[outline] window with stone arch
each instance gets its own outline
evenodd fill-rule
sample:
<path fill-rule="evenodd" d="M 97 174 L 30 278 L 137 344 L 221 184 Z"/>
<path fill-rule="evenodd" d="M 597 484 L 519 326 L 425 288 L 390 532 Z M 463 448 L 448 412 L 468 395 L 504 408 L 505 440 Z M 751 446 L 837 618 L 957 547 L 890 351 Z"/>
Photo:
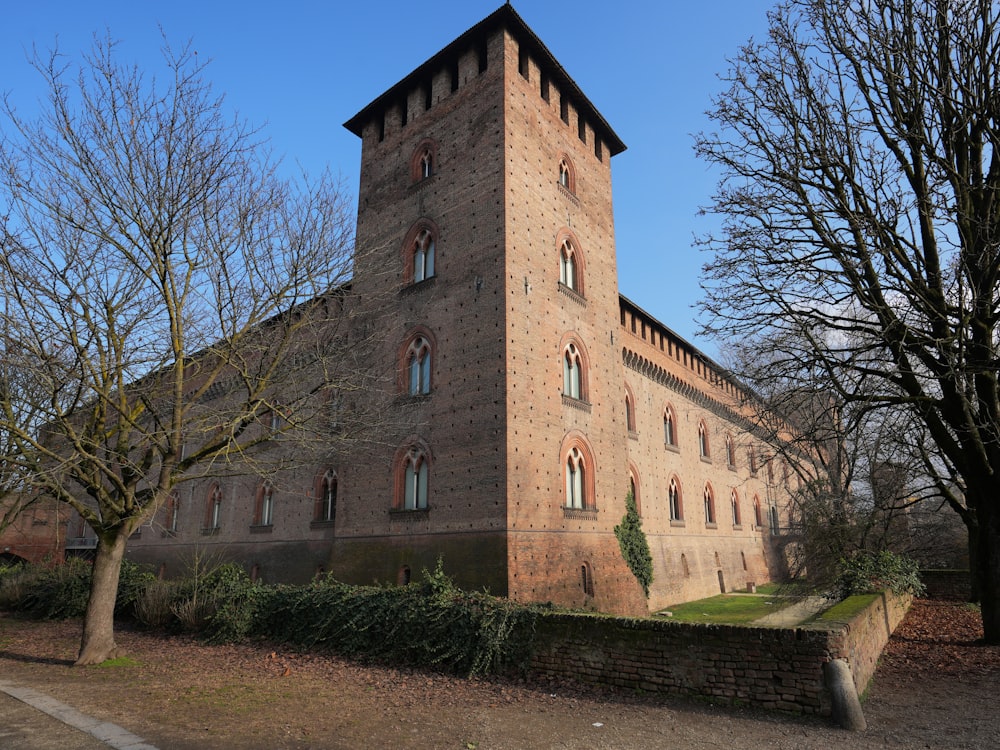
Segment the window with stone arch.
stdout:
<path fill-rule="evenodd" d="M 564 339 L 562 347 L 563 393 L 564 397 L 586 402 L 588 395 L 588 359 L 586 351 L 580 342 L 572 337 Z"/>
<path fill-rule="evenodd" d="M 562 458 L 565 491 L 564 506 L 567 510 L 592 510 L 596 508 L 595 495 L 595 469 L 592 450 L 582 434 L 575 433 L 565 438 L 562 453 Z"/>
<path fill-rule="evenodd" d="M 633 463 L 629 461 L 629 489 L 635 502 L 637 513 L 642 516 L 641 496 L 639 478 L 639 472 Z"/>
<path fill-rule="evenodd" d="M 625 414 L 626 428 L 629 434 L 634 435 L 637 431 L 635 409 L 635 397 L 630 387 L 626 382 L 625 387 Z"/>
<path fill-rule="evenodd" d="M 434 338 L 426 328 L 420 327 L 415 329 L 405 338 L 399 354 L 400 385 L 400 391 L 411 396 L 420 396 L 430 394 L 432 385 L 432 367 L 435 344 Z"/>
<path fill-rule="evenodd" d="M 338 486 L 338 479 L 337 474 L 333 469 L 329 469 L 317 476 L 314 493 L 315 501 L 313 519 L 318 522 L 335 522 L 337 504 Z"/>
<path fill-rule="evenodd" d="M 397 452 L 396 461 L 396 490 L 394 502 L 394 508 L 398 510 L 423 510 L 429 508 L 429 488 L 430 452 L 421 442 L 412 442 Z"/>
<path fill-rule="evenodd" d="M 437 143 L 429 139 L 425 139 L 417 147 L 413 153 L 410 164 L 411 180 L 416 183 L 429 178 L 434 175 L 436 171 L 437 153 Z"/>
<path fill-rule="evenodd" d="M 676 476 L 672 476 L 668 486 L 668 499 L 670 516 L 670 520 L 680 522 L 684 520 L 683 502 L 680 482 Z"/>
<path fill-rule="evenodd" d="M 168 497 L 165 506 L 165 532 L 169 533 L 175 533 L 178 529 L 180 499 L 178 493 L 174 490 Z"/>
<path fill-rule="evenodd" d="M 221 487 L 217 482 L 210 487 L 206 502 L 206 507 L 205 528 L 211 530 L 218 530 L 221 526 L 221 518 L 223 495 Z"/>
<path fill-rule="evenodd" d="M 428 280 L 436 276 L 438 230 L 435 224 L 427 219 L 422 219 L 413 225 L 406 235 L 403 245 L 403 258 L 404 278 L 406 283 L 417 284 Z"/>
<path fill-rule="evenodd" d="M 754 523 L 757 528 L 763 528 L 763 519 L 760 498 L 755 494 L 753 499 L 754 517 Z"/>
<path fill-rule="evenodd" d="M 741 526 L 741 514 L 738 491 L 734 488 L 731 493 L 731 504 L 732 522 L 734 527 L 738 527 Z"/>
<path fill-rule="evenodd" d="M 717 522 L 716 517 L 714 493 L 710 483 L 706 483 L 703 494 L 704 513 L 706 525 L 714 526 Z"/>
<path fill-rule="evenodd" d="M 731 469 L 735 469 L 736 465 L 736 457 L 735 444 L 731 434 L 727 432 L 725 435 L 725 443 L 727 466 Z"/>
<path fill-rule="evenodd" d="M 677 419 L 672 405 L 668 404 L 664 407 L 663 418 L 664 440 L 666 447 L 676 448 L 678 446 L 677 437 Z"/>
<path fill-rule="evenodd" d="M 711 458 L 711 452 L 708 428 L 703 420 L 699 422 L 698 431 L 698 440 L 700 457 L 707 460 Z"/>
<path fill-rule="evenodd" d="M 253 526 L 273 526 L 274 494 L 274 488 L 270 481 L 264 481 L 258 486 L 255 499 Z"/>
<path fill-rule="evenodd" d="M 571 159 L 564 154 L 560 159 L 558 166 L 558 184 L 563 188 L 575 195 L 576 191 L 575 168 Z"/>
<path fill-rule="evenodd" d="M 559 255 L 559 278 L 560 288 L 572 291 L 581 297 L 585 296 L 585 258 L 579 241 L 570 228 L 564 227 L 557 235 L 557 244 Z"/>

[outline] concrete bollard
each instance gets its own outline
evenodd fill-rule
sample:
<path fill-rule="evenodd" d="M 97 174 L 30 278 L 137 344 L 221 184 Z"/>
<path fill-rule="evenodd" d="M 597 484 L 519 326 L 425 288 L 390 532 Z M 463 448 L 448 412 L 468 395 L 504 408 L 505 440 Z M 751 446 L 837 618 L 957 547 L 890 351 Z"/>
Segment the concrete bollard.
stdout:
<path fill-rule="evenodd" d="M 868 727 L 861 707 L 860 702 L 849 665 L 844 659 L 834 659 L 824 665 L 824 677 L 832 699 L 832 716 L 841 728 L 853 731 L 863 731 Z"/>

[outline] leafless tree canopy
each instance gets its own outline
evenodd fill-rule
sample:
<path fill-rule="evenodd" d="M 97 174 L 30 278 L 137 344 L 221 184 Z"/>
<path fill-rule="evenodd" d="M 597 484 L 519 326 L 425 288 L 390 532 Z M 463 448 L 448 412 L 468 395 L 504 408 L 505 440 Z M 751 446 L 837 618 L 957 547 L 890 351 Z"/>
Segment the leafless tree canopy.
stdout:
<path fill-rule="evenodd" d="M 189 48 L 164 51 L 164 66 L 156 76 L 118 62 L 113 41 L 97 38 L 92 53 L 76 66 L 58 54 L 33 59 L 49 95 L 39 119 L 24 120 L 8 99 L 0 144 L 0 277 L 3 384 L 22 383 L 30 388 L 3 387 L 0 429 L 7 460 L 32 463 L 34 485 L 75 508 L 98 533 L 98 558 L 80 662 L 100 661 L 114 650 L 110 624 L 118 569 L 127 536 L 155 511 L 174 485 L 209 471 L 225 471 L 238 456 L 242 470 L 272 471 L 303 453 L 301 444 L 283 451 L 274 447 L 275 433 L 325 451 L 350 428 L 343 420 L 334 432 L 329 418 L 343 400 L 368 387 L 364 339 L 350 323 L 355 310 L 349 284 L 354 258 L 351 212 L 340 186 L 328 174 L 285 180 L 260 133 L 227 111 L 204 77 L 205 67 Z M 266 458 L 256 458 L 255 447 L 269 441 Z"/>
<path fill-rule="evenodd" d="M 791 388 L 822 379 L 842 403 L 865 401 L 867 408 L 903 408 L 918 422 L 932 449 L 924 453 L 938 493 L 957 510 L 969 509 L 979 553 L 973 556 L 983 599 L 986 638 L 1000 642 L 1000 399 L 998 395 L 998 281 L 1000 277 L 1000 134 L 1000 9 L 990 0 L 792 0 L 771 13 L 769 38 L 742 48 L 710 113 L 719 131 L 698 136 L 697 151 L 723 171 L 711 211 L 724 217 L 723 231 L 703 242 L 714 255 L 705 268 L 705 324 L 708 331 L 755 341 L 773 362 L 772 375 Z"/>

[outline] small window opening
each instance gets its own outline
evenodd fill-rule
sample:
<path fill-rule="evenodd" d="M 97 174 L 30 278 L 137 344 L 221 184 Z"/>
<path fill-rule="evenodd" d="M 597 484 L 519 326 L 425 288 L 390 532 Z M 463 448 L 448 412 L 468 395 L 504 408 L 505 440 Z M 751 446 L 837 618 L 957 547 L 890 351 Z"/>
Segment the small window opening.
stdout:
<path fill-rule="evenodd" d="M 586 123 L 582 116 L 578 115 L 578 137 L 581 142 L 586 143 Z"/>
<path fill-rule="evenodd" d="M 569 112 L 568 99 L 564 96 L 560 95 L 560 116 L 564 123 L 569 124 Z"/>
<path fill-rule="evenodd" d="M 433 87 L 432 83 L 429 79 L 424 86 L 424 107 L 425 111 L 429 110 L 432 106 Z"/>
<path fill-rule="evenodd" d="M 411 580 L 411 571 L 410 566 L 404 565 L 399 568 L 397 579 L 398 585 L 405 586 L 409 584 Z"/>
<path fill-rule="evenodd" d="M 401 111 L 400 117 L 401 127 L 405 127 L 408 123 L 408 102 L 405 96 L 400 102 L 399 106 Z"/>
<path fill-rule="evenodd" d="M 540 80 L 540 94 L 544 101 L 549 102 L 550 98 L 549 85 L 549 81 L 548 76 L 543 73 Z"/>
<path fill-rule="evenodd" d="M 522 48 L 519 50 L 518 63 L 518 69 L 520 74 L 525 80 L 529 80 L 529 58 L 526 50 Z"/>
<path fill-rule="evenodd" d="M 478 49 L 478 72 L 481 74 L 485 72 L 488 68 L 488 50 L 486 41 L 485 39 L 480 42 Z"/>
<path fill-rule="evenodd" d="M 456 92 L 459 87 L 459 66 L 457 58 L 450 64 L 450 89 L 452 93 Z"/>

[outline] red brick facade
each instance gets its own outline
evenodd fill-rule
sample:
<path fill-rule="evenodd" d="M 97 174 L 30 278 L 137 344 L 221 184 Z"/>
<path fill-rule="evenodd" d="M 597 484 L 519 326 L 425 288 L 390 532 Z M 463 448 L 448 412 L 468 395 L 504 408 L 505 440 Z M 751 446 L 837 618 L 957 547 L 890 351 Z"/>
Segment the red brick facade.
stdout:
<path fill-rule="evenodd" d="M 511 6 L 503 6 L 367 106 L 345 125 L 362 139 L 357 242 L 368 251 L 354 273 L 353 292 L 384 340 L 372 366 L 387 386 L 373 397 L 394 424 L 378 444 L 311 471 L 273 478 L 273 521 L 260 525 L 260 493 L 253 478 L 225 480 L 218 522 L 209 523 L 209 484 L 185 485 L 172 529 L 163 520 L 131 544 L 132 557 L 175 569 L 184 554 L 208 547 L 257 569 L 265 580 L 302 580 L 321 570 L 359 583 L 405 581 L 439 559 L 459 584 L 517 598 L 631 614 L 771 578 L 774 568 L 767 525 L 781 494 L 763 471 L 771 451 L 750 436 L 737 389 L 698 352 L 618 293 L 610 163 L 625 146 Z M 622 558 L 613 529 L 621 520 L 630 483 L 634 485 L 654 559 L 654 579 L 648 602 Z M 328 470 L 336 474 L 336 511 L 333 520 L 319 517 L 321 478 Z M 681 495 L 671 518 L 670 481 Z M 670 413 L 672 438 L 665 437 L 664 414 Z"/>

